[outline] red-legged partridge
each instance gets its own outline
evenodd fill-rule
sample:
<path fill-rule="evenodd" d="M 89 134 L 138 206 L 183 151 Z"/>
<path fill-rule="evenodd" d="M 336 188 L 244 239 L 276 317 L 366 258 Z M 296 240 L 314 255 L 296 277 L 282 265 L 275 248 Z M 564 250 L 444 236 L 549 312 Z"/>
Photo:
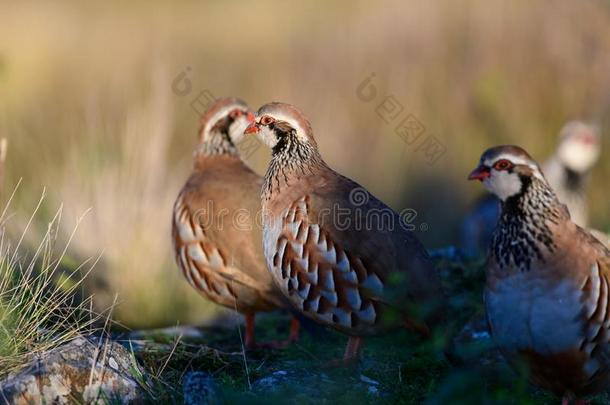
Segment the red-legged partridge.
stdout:
<path fill-rule="evenodd" d="M 488 319 L 493 338 L 507 359 L 513 363 L 522 362 L 526 365 L 532 382 L 561 396 L 566 400 L 594 393 L 609 387 L 610 378 L 610 251 L 587 231 L 575 224 L 570 218 L 568 211 L 550 187 L 536 162 L 522 149 L 516 146 L 499 146 L 488 149 L 482 156 L 479 165 L 468 178 L 481 180 L 485 188 L 501 200 L 502 212 L 494 236 L 488 259 L 485 301 Z"/>
<path fill-rule="evenodd" d="M 272 149 L 272 158 L 265 176 L 262 193 L 264 253 L 270 270 L 281 290 L 297 310 L 315 321 L 332 327 L 350 336 L 344 360 L 351 360 L 358 357 L 362 336 L 378 334 L 390 326 L 395 321 L 424 333 L 428 330 L 425 322 L 437 316 L 443 300 L 439 280 L 426 251 L 413 234 L 405 229 L 400 216 L 353 181 L 340 175 L 327 166 L 320 154 L 309 123 L 302 113 L 291 105 L 280 103 L 269 103 L 258 111 L 256 120 L 246 130 L 246 134 L 257 134 L 262 141 Z"/>
<path fill-rule="evenodd" d="M 187 280 L 194 288 L 211 301 L 244 314 L 246 318 L 246 344 L 249 348 L 255 345 L 254 332 L 254 317 L 257 312 L 269 311 L 288 306 L 280 291 L 276 288 L 266 266 L 262 248 L 260 226 L 256 226 L 256 216 L 261 212 L 260 195 L 262 178 L 249 169 L 240 158 L 236 144 L 243 135 L 244 128 L 254 117 L 244 102 L 233 98 L 217 100 L 202 117 L 199 142 L 194 153 L 194 167 L 192 173 L 176 200 L 173 212 L 173 242 L 177 262 Z M 291 329 L 291 338 L 295 339 L 299 324 L 294 320 Z"/>

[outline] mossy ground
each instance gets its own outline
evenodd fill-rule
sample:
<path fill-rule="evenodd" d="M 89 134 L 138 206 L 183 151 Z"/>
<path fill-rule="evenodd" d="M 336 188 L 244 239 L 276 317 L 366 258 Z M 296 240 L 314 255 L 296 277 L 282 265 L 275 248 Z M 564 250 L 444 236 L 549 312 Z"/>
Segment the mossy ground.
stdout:
<path fill-rule="evenodd" d="M 212 375 L 224 399 L 231 403 L 333 403 L 343 404 L 366 403 L 499 404 L 557 404 L 559 399 L 528 384 L 526 379 L 513 371 L 496 353 L 490 341 L 458 343 L 454 349 L 464 364 L 453 365 L 443 354 L 438 340 L 425 342 L 403 330 L 366 341 L 360 362 L 352 367 L 327 367 L 332 361 L 341 358 L 347 337 L 334 332 L 316 328 L 312 331 L 303 331 L 301 341 L 283 350 L 252 350 L 243 355 L 239 330 L 235 329 L 202 329 L 202 337 L 194 339 L 183 338 L 177 343 L 174 334 L 152 333 L 146 337 L 145 348 L 136 354 L 149 371 L 158 378 L 153 378 L 155 402 L 182 403 L 181 380 L 188 371 L 205 371 Z M 440 263 L 451 298 L 449 316 L 455 322 L 454 329 L 459 330 L 470 319 L 482 313 L 482 285 L 483 275 L 480 263 L 457 264 Z M 289 319 L 285 314 L 271 314 L 260 318 L 257 324 L 257 338 L 262 341 L 282 340 L 287 336 Z M 272 388 L 261 388 L 257 381 L 279 371 L 286 371 L 288 376 L 277 381 Z M 592 404 L 609 403 L 610 397 L 603 395 L 593 399 Z M 378 383 L 366 383 L 368 378 Z"/>

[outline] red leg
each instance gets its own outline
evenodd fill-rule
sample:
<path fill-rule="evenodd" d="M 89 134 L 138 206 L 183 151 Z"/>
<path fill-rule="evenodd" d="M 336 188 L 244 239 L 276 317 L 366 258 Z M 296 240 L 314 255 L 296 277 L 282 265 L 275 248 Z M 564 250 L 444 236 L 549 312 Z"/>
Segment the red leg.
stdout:
<path fill-rule="evenodd" d="M 261 344 L 257 344 L 255 338 L 255 313 L 245 314 L 245 321 L 246 325 L 245 330 L 245 344 L 246 348 L 251 349 L 265 348 L 270 349 L 285 349 L 289 344 L 297 342 L 299 338 L 300 322 L 297 318 L 292 318 L 288 340 L 282 341 L 275 341 Z"/>
<path fill-rule="evenodd" d="M 342 367 L 344 368 L 349 367 L 354 367 L 358 365 L 360 351 L 363 345 L 363 338 L 359 337 L 349 337 L 346 347 L 343 359 L 338 359 L 332 360 L 321 365 L 321 368 L 326 369 Z"/>
<path fill-rule="evenodd" d="M 252 313 L 245 316 L 246 325 L 245 332 L 245 346 L 250 349 L 256 347 L 255 336 L 255 315 L 256 314 Z"/>
<path fill-rule="evenodd" d="M 294 343 L 298 342 L 299 338 L 300 325 L 300 321 L 295 317 L 293 317 L 291 321 L 290 330 L 288 339 L 289 343 Z"/>
<path fill-rule="evenodd" d="M 358 359 L 360 350 L 363 344 L 363 339 L 360 337 L 350 337 L 347 344 L 343 360 L 346 362 L 352 361 Z"/>
<path fill-rule="evenodd" d="M 403 321 L 406 329 L 418 333 L 421 337 L 425 338 L 429 338 L 431 336 L 431 332 L 427 325 L 424 323 L 413 320 L 407 317 L 405 317 Z"/>
<path fill-rule="evenodd" d="M 262 344 L 258 344 L 255 346 L 259 348 L 276 349 L 286 349 L 289 345 L 298 341 L 299 337 L 300 321 L 296 318 L 292 318 L 288 340 L 267 342 Z"/>

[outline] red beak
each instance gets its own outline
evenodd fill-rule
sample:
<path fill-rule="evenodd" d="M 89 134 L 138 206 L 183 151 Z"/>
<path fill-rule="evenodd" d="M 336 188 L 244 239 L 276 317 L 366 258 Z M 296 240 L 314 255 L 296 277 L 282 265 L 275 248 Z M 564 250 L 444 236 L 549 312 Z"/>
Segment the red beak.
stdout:
<path fill-rule="evenodd" d="M 244 131 L 244 134 L 248 135 L 251 134 L 255 134 L 259 132 L 259 129 L 257 123 L 253 120 Z"/>
<path fill-rule="evenodd" d="M 477 180 L 482 181 L 487 178 L 491 177 L 490 169 L 485 166 L 481 165 L 472 171 L 468 177 L 468 180 Z"/>
<path fill-rule="evenodd" d="M 253 112 L 249 111 L 248 111 L 246 115 L 246 118 L 249 123 L 251 123 L 255 120 L 255 116 Z"/>

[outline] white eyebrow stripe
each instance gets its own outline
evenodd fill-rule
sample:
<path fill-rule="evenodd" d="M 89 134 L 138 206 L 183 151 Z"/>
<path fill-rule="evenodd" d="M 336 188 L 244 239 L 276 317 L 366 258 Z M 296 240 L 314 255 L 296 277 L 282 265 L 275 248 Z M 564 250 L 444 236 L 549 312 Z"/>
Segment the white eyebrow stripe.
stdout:
<path fill-rule="evenodd" d="M 505 153 L 498 156 L 494 159 L 488 159 L 483 163 L 489 167 L 493 167 L 493 164 L 500 160 L 505 159 L 510 161 L 516 165 L 525 165 L 531 168 L 533 172 L 534 176 L 542 180 L 545 180 L 539 168 L 536 163 L 532 163 L 532 162 L 521 157 L 510 154 Z"/>
<path fill-rule="evenodd" d="M 206 123 L 203 130 L 202 134 L 207 135 L 211 129 L 216 123 L 227 115 L 232 110 L 236 108 L 243 108 L 237 105 L 230 105 L 223 108 L 213 115 Z"/>
<path fill-rule="evenodd" d="M 520 157 L 514 155 L 508 154 L 505 153 L 500 155 L 494 159 L 493 160 L 489 159 L 484 162 L 484 164 L 491 167 L 494 163 L 500 160 L 505 159 L 510 161 L 516 165 L 526 165 L 530 167 L 533 167 L 529 161 Z"/>
<path fill-rule="evenodd" d="M 298 136 L 306 140 L 305 132 L 301 125 L 295 120 L 291 117 L 287 115 L 280 112 L 265 112 L 261 114 L 261 118 L 266 115 L 270 116 L 274 118 L 278 121 L 284 121 L 288 123 L 292 128 L 296 130 Z"/>

